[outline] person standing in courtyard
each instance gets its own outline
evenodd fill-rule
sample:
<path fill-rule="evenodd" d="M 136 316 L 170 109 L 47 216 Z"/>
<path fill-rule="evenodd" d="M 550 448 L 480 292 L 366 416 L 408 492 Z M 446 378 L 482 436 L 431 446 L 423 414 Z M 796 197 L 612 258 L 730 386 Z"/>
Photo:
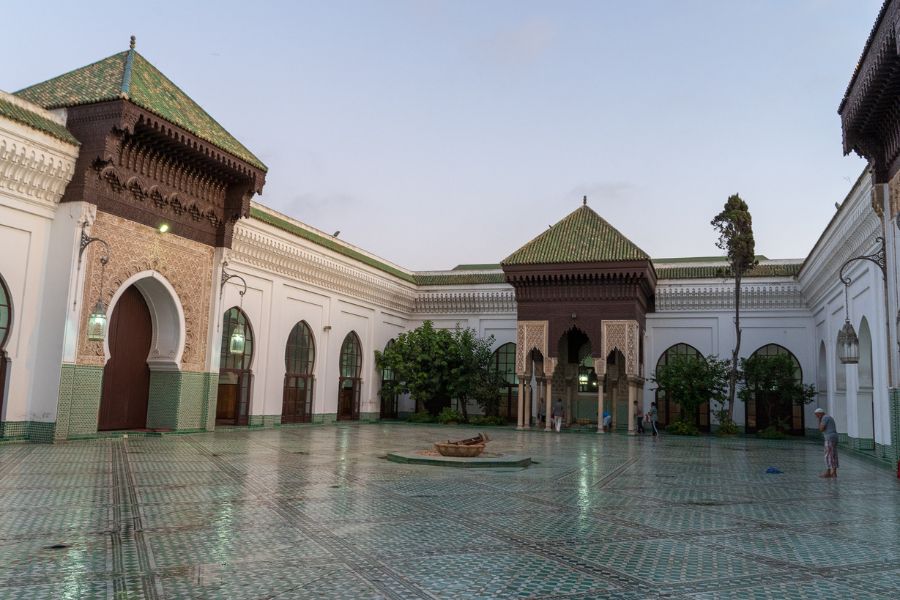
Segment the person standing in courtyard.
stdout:
<path fill-rule="evenodd" d="M 561 430 L 562 423 L 565 413 L 564 407 L 561 398 L 557 398 L 553 406 L 552 410 L 552 414 L 553 422 L 556 432 L 560 432 Z"/>
<path fill-rule="evenodd" d="M 837 448 L 838 440 L 838 435 L 834 418 L 826 413 L 825 409 L 818 408 L 814 411 L 818 422 L 818 429 L 822 432 L 824 439 L 825 457 L 826 471 L 820 476 L 826 478 L 832 478 L 837 477 L 837 470 L 839 465 Z"/>
<path fill-rule="evenodd" d="M 652 433 L 653 437 L 658 437 L 658 428 L 657 424 L 658 418 L 658 412 L 656 403 L 655 401 L 651 403 L 651 407 L 648 415 Z"/>
<path fill-rule="evenodd" d="M 638 434 L 644 434 L 643 423 L 643 412 L 641 407 L 638 401 L 634 401 L 634 417 Z"/>

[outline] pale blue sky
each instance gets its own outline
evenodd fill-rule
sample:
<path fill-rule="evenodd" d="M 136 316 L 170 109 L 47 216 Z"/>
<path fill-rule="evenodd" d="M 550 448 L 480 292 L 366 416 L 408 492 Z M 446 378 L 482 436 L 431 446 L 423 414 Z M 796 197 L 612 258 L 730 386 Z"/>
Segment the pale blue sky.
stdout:
<path fill-rule="evenodd" d="M 270 167 L 262 202 L 399 264 L 414 269 L 442 269 L 466 262 L 496 262 L 578 206 L 586 193 L 591 206 L 653 257 L 717 254 L 709 221 L 731 193 L 739 192 L 752 208 L 758 251 L 772 258 L 804 257 L 863 168 L 859 157 L 843 157 L 837 108 L 882 0 L 636 0 L 577 2 L 426 0 L 286 2 L 92 2 L 15 3 L 4 7 L 6 26 L 0 45 L 4 59 L 0 88 L 10 92 L 126 49 L 129 35 L 137 35 L 139 51 L 204 107 Z"/>

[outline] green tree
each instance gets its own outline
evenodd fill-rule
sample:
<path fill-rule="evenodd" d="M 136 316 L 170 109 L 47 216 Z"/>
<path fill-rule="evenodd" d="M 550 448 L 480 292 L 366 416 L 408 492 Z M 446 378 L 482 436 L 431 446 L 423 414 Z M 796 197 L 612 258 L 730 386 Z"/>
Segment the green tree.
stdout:
<path fill-rule="evenodd" d="M 731 273 L 735 281 L 734 305 L 735 309 L 735 345 L 733 349 L 728 383 L 727 414 L 729 420 L 733 421 L 734 404 L 739 376 L 739 357 L 741 342 L 740 311 L 741 285 L 743 276 L 757 264 L 751 216 L 746 202 L 735 194 L 728 198 L 722 211 L 714 217 L 710 224 L 717 230 L 719 236 L 717 247 L 726 251 Z"/>
<path fill-rule="evenodd" d="M 767 355 L 757 354 L 741 361 L 741 369 L 743 386 L 740 393 L 741 399 L 746 403 L 751 400 L 755 400 L 758 406 L 762 406 L 766 413 L 770 426 L 776 425 L 775 412 L 779 405 L 788 406 L 809 404 L 815 397 L 815 386 L 802 383 L 798 376 L 797 366 L 793 358 L 786 354 Z M 778 429 L 786 429 L 786 424 L 777 424 Z"/>
<path fill-rule="evenodd" d="M 431 321 L 427 321 L 414 330 L 400 334 L 384 351 L 375 351 L 376 363 L 380 369 L 390 369 L 394 375 L 393 381 L 383 384 L 381 395 L 409 393 L 418 407 L 422 407 L 435 416 L 454 399 L 459 400 L 464 420 L 468 420 L 467 401 L 474 400 L 481 403 L 492 394 L 497 397 L 499 385 L 496 374 L 491 371 L 493 336 L 484 339 L 478 338 L 474 330 L 466 328 L 452 330 L 436 329 Z"/>
<path fill-rule="evenodd" d="M 725 401 L 729 371 L 729 361 L 712 356 L 705 359 L 698 355 L 674 355 L 667 363 L 658 367 L 653 380 L 664 393 L 681 407 L 681 419 L 695 426 L 698 409 L 705 402 L 721 405 Z"/>

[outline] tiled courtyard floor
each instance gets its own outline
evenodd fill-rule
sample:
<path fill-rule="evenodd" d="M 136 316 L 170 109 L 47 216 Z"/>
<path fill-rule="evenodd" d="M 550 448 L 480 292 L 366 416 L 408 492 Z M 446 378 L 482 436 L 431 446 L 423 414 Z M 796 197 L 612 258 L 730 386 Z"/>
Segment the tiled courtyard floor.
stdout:
<path fill-rule="evenodd" d="M 445 438 L 470 435 L 477 430 L 399 424 L 303 427 L 156 438 L 137 437 L 50 445 L 0 445 L 0 598 L 106 599 L 157 598 L 592 598 L 900 598 L 900 486 L 891 472 L 843 452 L 840 481 L 821 480 L 822 452 L 819 445 L 748 440 L 649 438 L 493 430 L 493 450 L 530 454 L 540 463 L 525 469 L 468 470 L 393 464 L 381 458 L 388 450 L 413 450 Z M 767 466 L 777 466 L 784 474 L 765 475 Z"/>

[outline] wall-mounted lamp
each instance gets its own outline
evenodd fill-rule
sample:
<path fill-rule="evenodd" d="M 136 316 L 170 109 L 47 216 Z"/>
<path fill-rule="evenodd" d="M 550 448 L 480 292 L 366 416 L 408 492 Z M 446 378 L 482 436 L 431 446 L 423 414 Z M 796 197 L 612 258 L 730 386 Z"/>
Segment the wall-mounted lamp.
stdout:
<path fill-rule="evenodd" d="M 242 323 L 238 322 L 232 331 L 229 341 L 229 353 L 236 355 L 243 355 L 245 348 L 246 338 L 244 328 Z M 220 298 L 226 283 L 232 279 L 237 279 L 241 281 L 243 285 L 243 289 L 239 292 L 240 298 L 240 307 L 242 312 L 242 306 L 243 298 L 247 290 L 247 284 L 243 277 L 239 275 L 227 273 L 223 266 L 222 277 L 220 287 Z"/>
<path fill-rule="evenodd" d="M 841 364 L 857 364 L 859 360 L 859 340 L 854 328 L 849 319 L 849 296 L 848 289 L 852 282 L 851 278 L 844 275 L 845 268 L 851 263 L 858 260 L 867 260 L 879 266 L 884 279 L 886 279 L 886 253 L 885 242 L 882 237 L 877 237 L 876 242 L 881 244 L 879 250 L 870 255 L 864 255 L 851 258 L 844 262 L 839 271 L 839 277 L 845 288 L 845 322 L 838 334 L 838 356 Z"/>
<path fill-rule="evenodd" d="M 99 238 L 88 236 L 86 232 L 87 222 L 85 221 L 82 225 L 78 263 L 78 270 L 80 271 L 83 255 L 89 245 L 95 242 L 99 242 L 104 247 L 105 253 L 100 259 L 101 268 L 100 285 L 99 295 L 97 301 L 88 318 L 87 327 L 87 334 L 88 340 L 95 341 L 103 341 L 106 335 L 107 321 L 107 308 L 103 300 L 103 293 L 105 274 L 105 268 L 109 261 L 109 246 L 107 242 Z"/>
<path fill-rule="evenodd" d="M 323 326 L 323 331 L 325 332 L 329 332 L 332 328 L 332 326 L 330 325 L 327 325 Z"/>
<path fill-rule="evenodd" d="M 167 223 L 163 223 L 159 225 L 158 229 L 159 233 L 164 234 L 169 232 L 171 228 L 169 224 Z"/>

